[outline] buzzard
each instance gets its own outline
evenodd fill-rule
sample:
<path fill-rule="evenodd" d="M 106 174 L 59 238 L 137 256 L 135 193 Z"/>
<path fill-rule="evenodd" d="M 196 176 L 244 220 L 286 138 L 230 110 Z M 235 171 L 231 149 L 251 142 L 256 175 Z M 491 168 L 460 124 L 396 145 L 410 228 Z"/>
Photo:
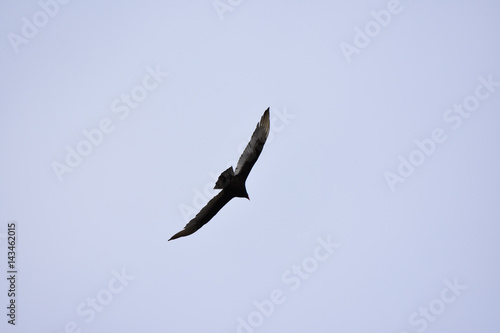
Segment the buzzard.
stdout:
<path fill-rule="evenodd" d="M 246 180 L 253 166 L 257 160 L 262 150 L 270 131 L 270 117 L 268 108 L 264 113 L 253 134 L 250 141 L 240 157 L 234 171 L 232 166 L 221 173 L 215 185 L 214 189 L 222 189 L 219 193 L 207 203 L 205 207 L 185 226 L 183 230 L 172 236 L 168 241 L 181 237 L 191 235 L 212 219 L 222 207 L 230 201 L 233 197 L 249 198 L 245 185 Z"/>

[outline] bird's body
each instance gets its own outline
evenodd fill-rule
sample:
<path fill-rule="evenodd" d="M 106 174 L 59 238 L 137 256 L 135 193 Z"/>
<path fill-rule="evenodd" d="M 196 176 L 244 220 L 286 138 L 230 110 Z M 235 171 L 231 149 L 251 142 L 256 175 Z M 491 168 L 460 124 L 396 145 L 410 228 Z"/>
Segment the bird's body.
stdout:
<path fill-rule="evenodd" d="M 168 240 L 170 240 L 189 235 L 195 232 L 212 219 L 222 207 L 235 197 L 249 198 L 248 194 L 246 190 L 245 183 L 249 173 L 259 156 L 270 131 L 269 107 L 264 113 L 253 134 L 249 143 L 239 159 L 235 170 L 231 167 L 221 173 L 215 185 L 214 189 L 222 189 L 215 197 L 211 199 L 203 209 L 187 224 L 183 230 L 177 233 Z"/>

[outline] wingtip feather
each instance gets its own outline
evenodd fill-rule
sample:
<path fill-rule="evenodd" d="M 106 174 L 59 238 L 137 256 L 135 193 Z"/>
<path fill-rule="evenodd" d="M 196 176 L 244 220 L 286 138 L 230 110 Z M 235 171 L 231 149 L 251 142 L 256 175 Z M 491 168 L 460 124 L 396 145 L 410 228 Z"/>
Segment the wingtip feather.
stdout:
<path fill-rule="evenodd" d="M 181 231 L 172 236 L 168 241 L 176 239 L 182 237 L 187 236 L 195 232 L 191 230 L 187 230 L 185 229 Z"/>
<path fill-rule="evenodd" d="M 260 122 L 260 126 L 264 127 L 266 131 L 266 138 L 269 133 L 270 129 L 270 108 L 268 107 L 261 118 Z"/>

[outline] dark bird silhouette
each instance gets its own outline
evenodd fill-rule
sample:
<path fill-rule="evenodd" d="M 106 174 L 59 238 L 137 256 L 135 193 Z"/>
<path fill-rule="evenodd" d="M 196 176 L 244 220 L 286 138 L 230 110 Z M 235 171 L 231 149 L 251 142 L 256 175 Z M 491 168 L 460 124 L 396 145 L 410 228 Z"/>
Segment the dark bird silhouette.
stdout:
<path fill-rule="evenodd" d="M 231 167 L 221 173 L 215 185 L 214 189 L 222 189 L 219 193 L 207 203 L 207 205 L 186 225 L 184 229 L 171 237 L 168 241 L 181 237 L 191 235 L 212 219 L 222 207 L 235 197 L 249 198 L 245 185 L 246 180 L 253 166 L 257 160 L 262 150 L 270 131 L 270 124 L 269 107 L 264 113 L 253 134 L 250 141 L 240 157 L 235 170 Z"/>

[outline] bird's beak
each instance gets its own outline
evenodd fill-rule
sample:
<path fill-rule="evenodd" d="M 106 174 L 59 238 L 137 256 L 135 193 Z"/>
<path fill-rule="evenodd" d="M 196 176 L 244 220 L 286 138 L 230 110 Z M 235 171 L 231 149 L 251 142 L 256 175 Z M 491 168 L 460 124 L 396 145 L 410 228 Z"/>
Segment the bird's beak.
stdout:
<path fill-rule="evenodd" d="M 248 193 L 246 197 L 248 200 L 250 200 Z"/>

